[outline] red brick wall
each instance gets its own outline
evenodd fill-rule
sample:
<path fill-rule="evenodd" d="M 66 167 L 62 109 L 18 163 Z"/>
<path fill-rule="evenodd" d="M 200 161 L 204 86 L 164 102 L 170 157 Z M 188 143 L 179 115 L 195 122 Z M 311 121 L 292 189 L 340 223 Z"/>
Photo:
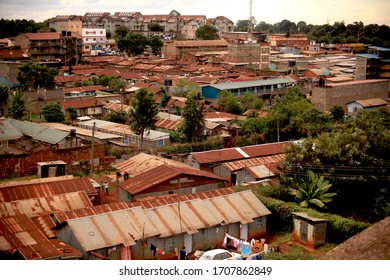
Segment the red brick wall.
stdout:
<path fill-rule="evenodd" d="M 14 175 L 19 176 L 37 175 L 37 162 L 61 160 L 67 163 L 66 167 L 66 171 L 71 170 L 76 171 L 82 167 L 78 165 L 73 165 L 71 163 L 83 161 L 90 162 L 90 146 L 84 146 L 82 147 L 78 147 L 56 150 L 54 148 L 29 154 L 30 155 L 21 155 L 17 156 L 13 155 L 2 155 L 0 158 L 0 179 L 4 179 Z M 104 144 L 98 144 L 94 146 L 94 158 L 99 158 L 100 165 L 98 169 L 106 168 L 114 161 L 114 157 L 107 157 Z"/>

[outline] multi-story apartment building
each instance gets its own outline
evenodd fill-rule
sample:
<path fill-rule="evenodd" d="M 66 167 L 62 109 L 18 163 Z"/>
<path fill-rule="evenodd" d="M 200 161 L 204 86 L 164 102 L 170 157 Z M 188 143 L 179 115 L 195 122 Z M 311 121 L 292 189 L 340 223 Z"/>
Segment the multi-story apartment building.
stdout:
<path fill-rule="evenodd" d="M 116 29 L 120 26 L 124 26 L 124 20 L 120 17 L 111 14 L 107 12 L 103 12 L 105 13 L 86 13 L 83 18 L 83 28 L 104 28 L 108 37 L 113 37 L 115 34 Z"/>
<path fill-rule="evenodd" d="M 82 34 L 83 18 L 82 16 L 78 15 L 59 15 L 55 17 L 50 19 L 49 20 L 49 27 L 57 31 L 58 32 L 67 31 L 76 33 L 80 35 Z"/>
<path fill-rule="evenodd" d="M 32 60 L 49 62 L 52 61 L 57 61 L 65 64 L 71 62 L 76 64 L 81 61 L 82 49 L 82 36 L 76 33 L 63 31 L 61 32 L 26 33 L 23 33 L 15 37 L 15 46 L 20 46 L 23 51 L 29 54 Z"/>
<path fill-rule="evenodd" d="M 233 32 L 234 30 L 234 22 L 229 19 L 223 16 L 219 16 L 217 17 L 208 19 L 208 24 L 214 26 L 218 29 L 220 38 L 223 38 L 225 33 Z"/>
<path fill-rule="evenodd" d="M 109 46 L 109 43 L 106 36 L 106 30 L 103 28 L 83 28 L 82 36 L 83 38 L 83 52 L 90 52 L 91 55 L 97 55 L 102 52 L 106 50 Z"/>

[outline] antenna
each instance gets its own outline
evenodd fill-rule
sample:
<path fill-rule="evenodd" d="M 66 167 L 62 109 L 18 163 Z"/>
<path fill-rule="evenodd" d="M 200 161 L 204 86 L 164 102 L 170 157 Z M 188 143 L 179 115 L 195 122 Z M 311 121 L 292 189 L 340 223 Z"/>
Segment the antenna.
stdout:
<path fill-rule="evenodd" d="M 252 22 L 253 18 L 252 13 L 252 0 L 249 0 L 249 33 L 252 33 L 253 29 Z"/>

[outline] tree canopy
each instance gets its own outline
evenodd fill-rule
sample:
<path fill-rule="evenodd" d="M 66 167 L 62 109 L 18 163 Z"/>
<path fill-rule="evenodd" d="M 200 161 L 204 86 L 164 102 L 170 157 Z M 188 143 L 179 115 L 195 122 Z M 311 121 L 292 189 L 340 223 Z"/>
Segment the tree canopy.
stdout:
<path fill-rule="evenodd" d="M 153 93 L 149 93 L 146 88 L 142 88 L 137 90 L 131 102 L 131 109 L 129 112 L 129 116 L 130 128 L 141 137 L 140 149 L 143 145 L 144 131 L 153 128 L 155 123 L 157 119 L 158 108 L 153 97 Z"/>
<path fill-rule="evenodd" d="M 47 122 L 58 122 L 60 123 L 64 121 L 65 119 L 64 113 L 62 111 L 61 106 L 57 103 L 48 103 L 42 108 L 42 112 L 44 117 Z"/>
<path fill-rule="evenodd" d="M 24 94 L 20 91 L 16 91 L 15 95 L 13 95 L 12 101 L 11 105 L 9 109 L 9 114 L 15 119 L 20 119 L 23 117 L 26 107 L 27 102 L 26 101 Z"/>
<path fill-rule="evenodd" d="M 195 92 L 188 95 L 187 99 L 185 103 L 186 105 L 182 112 L 183 119 L 180 130 L 186 138 L 188 142 L 192 142 L 201 141 L 203 137 L 203 133 L 205 125 L 204 114 L 205 116 L 204 108 L 205 104 L 199 92 Z"/>
<path fill-rule="evenodd" d="M 55 82 L 54 78 L 59 73 L 57 68 L 48 67 L 47 65 L 42 65 L 38 63 L 28 62 L 20 67 L 17 78 L 20 83 L 26 87 L 35 89 L 39 87 L 42 88 L 51 89 L 55 87 Z"/>
<path fill-rule="evenodd" d="M 195 35 L 197 39 L 206 40 L 214 40 L 219 39 L 218 30 L 215 26 L 210 25 L 206 25 L 200 27 L 196 30 Z"/>

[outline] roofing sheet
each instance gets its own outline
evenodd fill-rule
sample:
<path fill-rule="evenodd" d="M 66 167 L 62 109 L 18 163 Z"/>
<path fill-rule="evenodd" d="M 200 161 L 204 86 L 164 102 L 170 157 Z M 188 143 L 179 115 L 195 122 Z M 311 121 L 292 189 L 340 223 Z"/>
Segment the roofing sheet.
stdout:
<path fill-rule="evenodd" d="M 51 259 L 61 257 L 61 253 L 56 248 L 26 215 L 19 215 L 17 216 L 0 218 L 0 235 L 4 235 L 8 242 L 22 254 L 24 258 L 28 260 Z"/>
<path fill-rule="evenodd" d="M 125 246 L 130 246 L 135 245 L 135 240 L 146 238 L 160 234 L 155 226 L 151 223 L 141 207 L 134 208 L 81 218 L 66 221 L 85 251 L 89 251 L 101 248 L 105 248 L 115 246 L 121 244 Z"/>
<path fill-rule="evenodd" d="M 370 107 L 383 106 L 388 104 L 389 103 L 380 98 L 372 98 L 374 99 L 357 100 L 356 102 L 363 106 L 364 107 Z"/>
<path fill-rule="evenodd" d="M 274 173 L 264 165 L 259 165 L 261 166 L 256 166 L 248 167 L 244 168 L 251 174 L 253 178 L 258 179 L 268 178 L 274 176 Z"/>
<path fill-rule="evenodd" d="M 23 214 L 25 214 L 29 217 L 33 217 L 38 216 L 44 214 L 48 214 L 59 211 L 64 211 L 88 207 L 92 207 L 92 204 L 86 193 L 83 191 L 79 191 L 81 192 L 76 192 L 57 195 L 46 197 L 41 197 L 15 201 L 9 202 L 0 203 L 0 217 L 13 216 Z"/>
<path fill-rule="evenodd" d="M 41 178 L 25 180 L 15 181 L 4 182 L 0 183 L 0 189 L 6 187 L 16 186 L 21 185 L 28 185 L 41 183 L 57 181 L 74 179 L 74 176 L 72 175 L 67 175 L 63 176 L 53 177 Z"/>
<path fill-rule="evenodd" d="M 6 187 L 0 189 L 0 202 L 8 202 L 18 200 L 51 196 L 59 194 L 81 191 L 85 191 L 89 195 L 95 195 L 96 191 L 89 178 L 85 177 L 86 178 L 77 178 L 73 179 L 50 182 L 16 186 Z"/>
<path fill-rule="evenodd" d="M 142 173 L 137 176 L 128 179 L 120 183 L 119 187 L 124 189 L 133 195 L 141 192 L 177 176 L 182 175 L 189 175 L 208 178 L 223 181 L 228 181 L 226 179 L 207 171 L 198 170 L 198 169 L 188 166 L 184 168 L 164 165 L 162 165 L 155 168 Z"/>
<path fill-rule="evenodd" d="M 245 156 L 236 149 L 238 148 L 228 148 L 226 149 L 214 150 L 203 152 L 199 152 L 191 153 L 191 157 L 197 162 L 201 164 L 212 163 L 245 159 Z M 262 157 L 271 155 L 275 155 L 279 154 L 284 153 L 284 148 L 292 144 L 289 140 L 285 142 L 281 142 L 265 144 L 257 145 L 242 147 L 240 149 L 251 158 L 258 157 Z"/>
<path fill-rule="evenodd" d="M 280 163 L 285 159 L 285 155 L 283 154 L 279 154 L 277 155 L 267 156 L 259 158 L 253 158 L 236 161 L 234 161 L 222 163 L 222 165 L 226 168 L 231 172 L 233 172 L 241 169 L 247 167 L 249 167 L 261 165 L 270 165 L 278 163 Z"/>
<path fill-rule="evenodd" d="M 21 138 L 23 135 L 12 123 L 10 119 L 0 119 L 0 140 L 15 139 Z"/>
<path fill-rule="evenodd" d="M 291 78 L 288 77 L 284 78 L 279 78 L 271 79 L 259 80 L 240 82 L 233 82 L 221 83 L 209 85 L 211 87 L 218 88 L 216 89 L 223 90 L 236 89 L 243 88 L 261 86 L 273 85 L 282 84 L 287 84 L 295 82 L 296 81 Z"/>
<path fill-rule="evenodd" d="M 118 163 L 113 166 L 119 173 L 123 174 L 127 173 L 130 177 L 134 177 L 142 173 L 162 165 L 174 166 L 183 167 L 188 167 L 188 165 L 180 162 L 165 158 L 147 154 L 141 153 L 128 159 L 122 162 Z"/>

